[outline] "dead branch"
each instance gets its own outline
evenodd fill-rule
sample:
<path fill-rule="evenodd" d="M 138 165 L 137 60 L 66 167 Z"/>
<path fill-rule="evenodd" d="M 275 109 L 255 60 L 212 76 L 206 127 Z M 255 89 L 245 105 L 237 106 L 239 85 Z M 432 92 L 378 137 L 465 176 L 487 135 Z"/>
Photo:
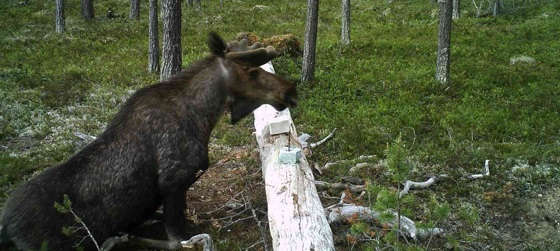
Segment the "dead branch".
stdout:
<path fill-rule="evenodd" d="M 408 194 L 409 190 L 412 189 L 419 189 L 426 188 L 434 184 L 443 178 L 448 178 L 449 176 L 445 174 L 441 174 L 443 175 L 433 176 L 431 177 L 427 180 L 423 182 L 417 182 L 409 180 L 405 181 L 403 190 L 399 193 L 399 198 L 407 194 Z M 485 161 L 484 169 L 484 173 L 480 174 L 476 174 L 468 175 L 467 178 L 472 180 L 482 178 L 490 175 L 489 168 L 489 160 Z"/>
<path fill-rule="evenodd" d="M 315 143 L 311 143 L 309 146 L 311 147 L 309 148 L 314 148 L 324 143 L 328 140 L 333 137 L 335 132 L 336 132 L 337 128 L 334 128 L 331 132 L 331 133 L 321 140 Z"/>
<path fill-rule="evenodd" d="M 338 204 L 325 210 L 329 224 L 337 223 L 346 221 L 351 218 L 357 218 L 361 220 L 372 222 L 378 222 L 381 218 L 382 214 L 371 209 L 369 207 L 359 206 L 352 204 Z M 402 215 L 400 218 L 401 231 L 402 229 L 401 235 L 415 239 L 422 239 L 434 235 L 440 235 L 444 233 L 443 229 L 439 228 L 423 229 L 417 229 L 414 221 Z M 396 212 L 389 211 L 389 213 L 395 216 L 388 224 L 392 227 L 398 224 L 397 216 Z"/>
<path fill-rule="evenodd" d="M 203 251 L 212 251 L 214 250 L 211 236 L 207 234 L 199 234 L 190 238 L 189 240 L 180 242 L 182 247 L 185 248 L 194 248 L 195 243 L 196 244 L 201 244 L 203 247 Z"/>
<path fill-rule="evenodd" d="M 476 174 L 470 175 L 466 178 L 472 179 L 476 179 L 485 177 L 490 175 L 489 168 L 489 160 L 486 160 L 485 162 L 484 169 L 484 173 L 480 174 Z"/>
<path fill-rule="evenodd" d="M 353 185 L 342 183 L 331 183 L 323 181 L 315 181 L 315 184 L 317 188 L 330 189 L 328 188 L 337 189 L 348 189 L 353 192 L 361 192 L 365 190 L 366 186 L 364 185 Z"/>
<path fill-rule="evenodd" d="M 408 193 L 411 188 L 426 188 L 437 182 L 439 180 L 443 178 L 447 178 L 448 176 L 444 174 L 445 175 L 433 176 L 431 177 L 427 180 L 423 182 L 416 182 L 408 180 L 405 182 L 404 187 L 400 192 L 399 194 L 399 198 L 400 198 Z"/>

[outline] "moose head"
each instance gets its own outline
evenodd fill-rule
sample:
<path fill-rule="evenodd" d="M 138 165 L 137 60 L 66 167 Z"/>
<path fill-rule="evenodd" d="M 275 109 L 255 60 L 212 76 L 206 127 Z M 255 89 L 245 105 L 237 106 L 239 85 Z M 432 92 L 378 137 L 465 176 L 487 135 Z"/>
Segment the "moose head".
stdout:
<path fill-rule="evenodd" d="M 280 54 L 271 46 L 264 48 L 257 43 L 249 47 L 247 40 L 235 41 L 226 44 L 222 38 L 215 33 L 210 33 L 208 42 L 210 49 L 214 55 L 219 57 L 219 66 L 226 83 L 226 87 L 228 91 L 229 105 L 231 113 L 231 122 L 235 123 L 250 113 L 262 104 L 269 104 L 279 111 L 297 104 L 297 94 L 295 84 L 280 77 L 274 74 L 267 72 L 259 67 Z"/>

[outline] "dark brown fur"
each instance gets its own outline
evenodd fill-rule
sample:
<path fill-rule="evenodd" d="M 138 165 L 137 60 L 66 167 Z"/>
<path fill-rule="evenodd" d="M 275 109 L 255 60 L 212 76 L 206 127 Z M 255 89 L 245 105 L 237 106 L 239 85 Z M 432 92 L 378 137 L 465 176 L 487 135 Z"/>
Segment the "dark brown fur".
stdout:
<path fill-rule="evenodd" d="M 208 143 L 211 132 L 228 103 L 231 109 L 233 122 L 237 121 L 263 103 L 273 104 L 278 110 L 294 104 L 295 85 L 255 67 L 249 67 L 224 57 L 227 45 L 215 34 L 210 34 L 209 46 L 213 54 L 199 61 L 169 80 L 139 90 L 128 99 L 103 133 L 95 140 L 64 163 L 48 169 L 17 188 L 8 199 L 1 218 L 1 232 L 21 249 L 39 249 L 43 241 L 47 241 L 49 250 L 71 250 L 86 233 L 82 230 L 70 238 L 61 233 L 62 227 L 77 225 L 71 215 L 58 213 L 53 206 L 55 202 L 62 202 L 64 193 L 70 197 L 73 209 L 85 222 L 96 239 L 100 242 L 121 232 L 127 232 L 150 217 L 161 204 L 164 208 L 164 222 L 169 240 L 185 239 L 185 192 L 196 180 L 198 172 L 208 168 Z M 81 244 L 87 250 L 93 249 L 92 242 L 88 239 Z"/>

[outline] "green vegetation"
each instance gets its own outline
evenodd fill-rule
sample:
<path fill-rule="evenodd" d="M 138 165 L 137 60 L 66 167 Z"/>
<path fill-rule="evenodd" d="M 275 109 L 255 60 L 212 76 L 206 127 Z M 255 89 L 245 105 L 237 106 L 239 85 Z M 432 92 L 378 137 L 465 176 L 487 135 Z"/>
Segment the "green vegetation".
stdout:
<path fill-rule="evenodd" d="M 365 180 L 369 180 L 368 203 L 373 207 L 396 208 L 397 180 L 410 179 L 421 181 L 434 174 L 447 174 L 452 177 L 427 189 L 412 192 L 400 200 L 401 213 L 421 224 L 443 228 L 447 234 L 427 241 L 399 242 L 402 249 L 474 249 L 551 250 L 560 248 L 560 216 L 559 212 L 560 152 L 560 1 L 530 1 L 505 1 L 506 11 L 502 16 L 476 18 L 472 2 L 462 1 L 463 17 L 453 21 L 451 83 L 444 86 L 434 81 L 437 40 L 437 4 L 431 1 L 411 0 L 395 2 L 352 0 L 352 44 L 346 48 L 340 45 L 340 0 L 323 0 L 320 5 L 316 79 L 313 83 L 299 85 L 300 105 L 292 111 L 298 130 L 313 135 L 315 140 L 338 127 L 335 138 L 315 150 L 310 160 L 321 165 L 327 162 L 374 154 L 380 159 L 392 158 L 384 152 L 398 138 L 405 151 L 390 150 L 413 163 L 411 169 L 399 177 L 386 168 L 373 165 L 358 174 Z M 142 2 L 140 21 L 128 21 L 128 0 L 95 0 L 96 19 L 88 23 L 81 18 L 79 1 L 67 2 L 66 34 L 54 34 L 54 1 L 30 1 L 6 0 L 0 2 L 0 180 L 0 206 L 6 198 L 8 191 L 34 173 L 68 158 L 85 144 L 74 133 L 99 134 L 121 104 L 132 91 L 157 81 L 159 76 L 147 73 L 148 29 L 147 2 Z M 204 56 L 207 50 L 205 43 L 207 32 L 216 31 L 229 39 L 242 31 L 251 31 L 263 37 L 291 33 L 302 39 L 306 10 L 305 1 L 225 1 L 225 8 L 220 10 L 218 1 L 203 1 L 202 11 L 187 8 L 183 12 L 183 66 Z M 385 230 L 358 222 L 343 230 L 354 238 L 337 243 L 339 250 L 368 250 L 395 245 Z M 236 126 L 229 125 L 225 117 L 215 130 L 213 144 L 236 146 L 252 144 L 251 119 L 246 119 Z M 260 238 L 256 228 L 254 233 L 241 236 L 220 232 L 212 233 L 220 248 L 246 247 Z M 273 62 L 278 74 L 298 82 L 301 65 L 299 60 L 281 56 Z M 336 166 L 319 179 L 340 182 L 340 176 L 348 174 L 348 165 Z M 485 159 L 490 160 L 490 176 L 475 181 L 461 178 L 468 174 L 480 173 Z M 522 54 L 536 59 L 534 64 L 510 64 L 510 58 Z M 121 18 L 109 19 L 104 16 L 110 7 Z M 368 233 L 373 241 L 360 240 L 361 233 Z M 256 170 L 259 164 L 247 160 L 248 168 Z M 219 160 L 220 154 L 211 154 L 213 163 Z M 378 236 L 388 235 L 380 240 L 370 236 L 372 231 Z M 262 9 L 252 8 L 257 4 L 270 6 Z"/>

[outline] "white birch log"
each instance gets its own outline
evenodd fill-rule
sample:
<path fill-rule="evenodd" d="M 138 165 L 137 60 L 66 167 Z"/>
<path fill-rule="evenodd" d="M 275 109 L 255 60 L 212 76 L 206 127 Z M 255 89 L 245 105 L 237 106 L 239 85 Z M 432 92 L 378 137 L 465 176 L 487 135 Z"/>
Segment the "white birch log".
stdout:
<path fill-rule="evenodd" d="M 280 150 L 288 144 L 288 137 L 291 137 L 291 147 L 302 147 L 297 140 L 297 133 L 288 109 L 279 112 L 269 105 L 263 105 L 254 111 L 256 136 L 262 163 L 262 169 L 266 192 L 268 208 L 268 217 L 273 247 L 276 251 L 305 250 L 334 250 L 334 244 L 331 230 L 315 187 L 314 178 L 305 156 L 301 156 L 297 164 L 280 164 L 279 159 Z M 290 121 L 290 133 L 270 136 L 268 123 L 278 117 L 282 117 Z M 260 67 L 269 72 L 275 73 L 270 62 Z"/>

